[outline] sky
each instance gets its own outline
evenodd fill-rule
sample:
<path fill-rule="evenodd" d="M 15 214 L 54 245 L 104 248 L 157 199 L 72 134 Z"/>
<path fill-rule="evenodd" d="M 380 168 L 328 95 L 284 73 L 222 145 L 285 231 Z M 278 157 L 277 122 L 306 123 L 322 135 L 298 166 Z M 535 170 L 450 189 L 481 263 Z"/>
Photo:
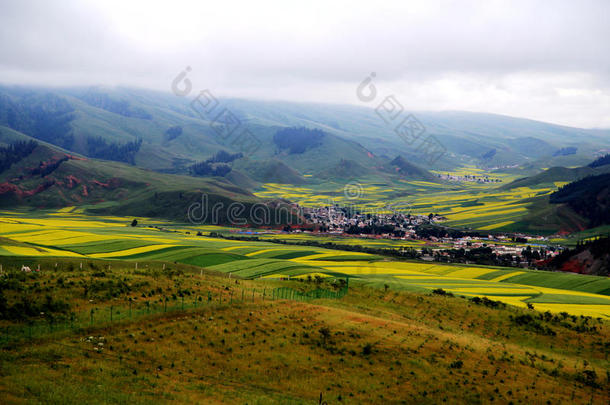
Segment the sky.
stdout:
<path fill-rule="evenodd" d="M 585 128 L 610 128 L 610 1 L 492 1 L 287 1 L 140 1 L 4 0 L 0 2 L 0 84 L 67 86 L 97 85 L 139 87 L 170 91 L 172 80 L 189 66 L 188 78 L 196 89 L 210 89 L 218 96 L 364 105 L 356 95 L 357 85 L 374 72 L 373 83 L 382 95 L 394 95 L 407 110 L 458 110 L 496 113 Z"/>

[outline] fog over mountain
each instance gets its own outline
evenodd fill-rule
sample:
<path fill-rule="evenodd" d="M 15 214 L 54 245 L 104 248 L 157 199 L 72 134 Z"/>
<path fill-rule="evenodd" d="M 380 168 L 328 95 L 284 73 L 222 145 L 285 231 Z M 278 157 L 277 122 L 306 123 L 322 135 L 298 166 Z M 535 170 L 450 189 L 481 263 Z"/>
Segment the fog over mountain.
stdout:
<path fill-rule="evenodd" d="M 191 70 L 189 77 L 195 90 L 208 88 L 220 96 L 261 99 L 342 103 L 364 105 L 355 95 L 356 86 L 373 71 L 380 95 L 394 94 L 404 107 L 411 110 L 459 110 L 496 113 L 585 128 L 610 128 L 610 53 L 608 49 L 610 5 L 607 1 L 521 1 L 463 2 L 437 1 L 421 3 L 318 2 L 296 5 L 283 2 L 231 2 L 213 3 L 179 0 L 171 3 L 136 1 L 63 1 L 59 3 L 30 0 L 3 3 L 0 7 L 0 81 L 4 84 L 48 86 L 117 85 L 169 91 L 172 80 L 188 66 Z"/>

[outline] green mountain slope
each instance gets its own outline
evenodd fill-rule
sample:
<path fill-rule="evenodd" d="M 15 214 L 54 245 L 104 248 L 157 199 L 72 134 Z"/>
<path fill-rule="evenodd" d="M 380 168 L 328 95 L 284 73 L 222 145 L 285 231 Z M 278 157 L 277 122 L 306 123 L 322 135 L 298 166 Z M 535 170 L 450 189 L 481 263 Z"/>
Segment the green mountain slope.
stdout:
<path fill-rule="evenodd" d="M 232 214 L 237 224 L 251 221 L 250 211 L 255 204 L 266 203 L 228 180 L 221 178 L 201 178 L 164 174 L 119 163 L 81 157 L 44 144 L 39 144 L 29 154 L 0 173 L 0 207 L 24 206 L 38 209 L 80 205 L 95 213 L 116 214 L 139 216 L 161 217 L 183 221 L 189 220 L 189 210 L 194 209 L 190 214 L 194 220 L 209 223 L 230 223 Z M 273 225 L 277 222 L 287 222 L 288 213 L 283 211 L 276 222 L 274 214 L 282 205 L 272 202 L 266 204 L 271 215 L 271 223 L 261 225 Z M 238 202 L 243 209 L 238 212 L 230 213 L 230 205 Z M 207 199 L 202 203 L 202 195 Z M 212 214 L 214 208 L 216 214 L 215 218 Z"/>
<path fill-rule="evenodd" d="M 318 173 L 316 177 L 324 180 L 327 179 L 340 179 L 363 178 L 371 175 L 375 173 L 375 169 L 363 166 L 362 164 L 352 160 L 343 159 L 338 164 L 319 173 Z"/>
<path fill-rule="evenodd" d="M 240 172 L 248 173 L 249 177 L 254 180 L 263 183 L 302 184 L 306 182 L 305 178 L 296 171 L 281 161 L 276 159 L 271 159 L 263 161 L 246 159 L 241 159 L 235 163 L 234 167 Z"/>
<path fill-rule="evenodd" d="M 574 211 L 588 220 L 588 227 L 594 227 L 602 225 L 610 224 L 610 173 L 600 175 L 590 176 L 568 184 L 562 187 L 550 196 L 550 202 L 553 204 L 566 204 Z"/>
<path fill-rule="evenodd" d="M 253 160 L 277 159 L 302 174 L 316 174 L 336 166 L 343 160 L 352 160 L 365 167 L 387 163 L 400 155 L 413 164 L 436 169 L 447 169 L 470 163 L 493 167 L 529 164 L 538 168 L 567 163 L 571 165 L 587 163 L 590 156 L 610 146 L 610 132 L 601 130 L 585 130 L 496 115 L 458 112 L 418 112 L 414 114 L 425 128 L 424 136 L 433 135 L 448 149 L 446 155 L 431 166 L 415 144 L 409 145 L 394 133 L 395 123 L 386 124 L 373 108 L 339 105 L 221 99 L 216 111 L 228 110 L 239 122 L 239 131 L 248 130 L 258 143 L 257 147 L 248 147 L 236 140 L 236 135 L 225 137 L 209 124 L 216 115 L 200 116 L 189 105 L 193 97 L 178 97 L 168 93 L 132 89 L 103 87 L 59 89 L 0 87 L 0 125 L 10 128 L 85 156 L 123 160 L 144 168 L 173 173 L 185 173 L 188 165 L 208 158 L 221 149 L 231 152 L 247 152 Z M 303 127 L 322 130 L 326 135 L 320 144 L 300 154 L 291 154 L 279 149 L 273 138 L 281 130 L 290 127 Z"/>
<path fill-rule="evenodd" d="M 571 233 L 610 224 L 610 164 L 606 164 L 606 158 L 600 158 L 586 166 L 574 168 L 554 167 L 533 176 L 519 179 L 499 188 L 510 189 L 522 187 L 553 187 L 555 182 L 569 182 L 550 195 L 536 197 L 529 200 L 532 204 L 528 208 L 529 214 L 512 226 L 516 229 L 543 233 L 554 232 Z"/>
<path fill-rule="evenodd" d="M 501 187 L 503 189 L 509 189 L 521 187 L 536 186 L 551 184 L 555 182 L 570 182 L 579 180 L 588 176 L 592 176 L 610 172 L 610 165 L 605 165 L 600 167 L 592 168 L 587 166 L 574 168 L 557 167 L 553 167 L 538 174 L 530 177 L 521 178 L 514 181 Z"/>
<path fill-rule="evenodd" d="M 404 158 L 402 156 L 398 156 L 387 165 L 386 170 L 397 174 L 401 176 L 413 178 L 418 180 L 431 181 L 438 181 L 438 179 L 426 170 L 419 167 L 408 161 Z"/>

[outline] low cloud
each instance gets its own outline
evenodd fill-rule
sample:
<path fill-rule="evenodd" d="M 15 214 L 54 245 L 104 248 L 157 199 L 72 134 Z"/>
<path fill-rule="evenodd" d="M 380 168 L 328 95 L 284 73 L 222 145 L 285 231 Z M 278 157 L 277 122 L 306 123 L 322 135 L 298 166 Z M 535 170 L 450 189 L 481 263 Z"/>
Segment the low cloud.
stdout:
<path fill-rule="evenodd" d="M 610 3 L 603 1 L 558 1 L 402 2 L 376 4 L 368 2 L 309 2 L 296 5 L 285 2 L 175 2 L 73 1 L 51 2 L 29 0 L 3 3 L 0 7 L 0 78 L 4 83 L 60 86 L 101 84 L 146 87 L 167 91 L 175 74 L 191 65 L 194 86 L 214 89 L 216 93 L 241 97 L 348 103 L 358 103 L 353 90 L 366 75 L 375 71 L 381 87 L 400 98 L 410 109 L 489 111 L 584 127 L 610 127 L 610 54 L 608 50 Z"/>

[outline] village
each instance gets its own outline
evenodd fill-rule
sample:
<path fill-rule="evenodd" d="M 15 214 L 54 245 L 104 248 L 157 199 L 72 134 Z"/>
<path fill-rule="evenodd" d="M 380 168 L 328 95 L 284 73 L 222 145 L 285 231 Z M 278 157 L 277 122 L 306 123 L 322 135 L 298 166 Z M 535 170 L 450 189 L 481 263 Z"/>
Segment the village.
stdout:
<path fill-rule="evenodd" d="M 486 175 L 467 175 L 469 174 L 464 175 L 446 174 L 437 174 L 438 178 L 442 180 L 452 181 L 457 182 L 464 182 L 487 183 L 499 183 L 503 181 L 498 178 L 491 178 Z"/>
<path fill-rule="evenodd" d="M 522 234 L 482 234 L 476 231 L 466 232 L 448 228 L 441 225 L 447 218 L 436 214 L 420 215 L 389 210 L 377 213 L 363 213 L 335 205 L 314 208 L 300 207 L 306 220 L 313 225 L 315 230 L 297 229 L 290 231 L 365 238 L 403 240 L 421 240 L 426 241 L 425 247 L 431 248 L 429 252 L 422 255 L 422 259 L 433 260 L 434 257 L 450 256 L 450 250 L 458 250 L 469 251 L 483 248 L 487 248 L 490 254 L 507 258 L 512 266 L 528 262 L 552 258 L 561 252 L 562 247 L 550 244 L 547 237 Z M 532 252 L 528 260 L 523 261 L 522 256 L 527 252 Z"/>

